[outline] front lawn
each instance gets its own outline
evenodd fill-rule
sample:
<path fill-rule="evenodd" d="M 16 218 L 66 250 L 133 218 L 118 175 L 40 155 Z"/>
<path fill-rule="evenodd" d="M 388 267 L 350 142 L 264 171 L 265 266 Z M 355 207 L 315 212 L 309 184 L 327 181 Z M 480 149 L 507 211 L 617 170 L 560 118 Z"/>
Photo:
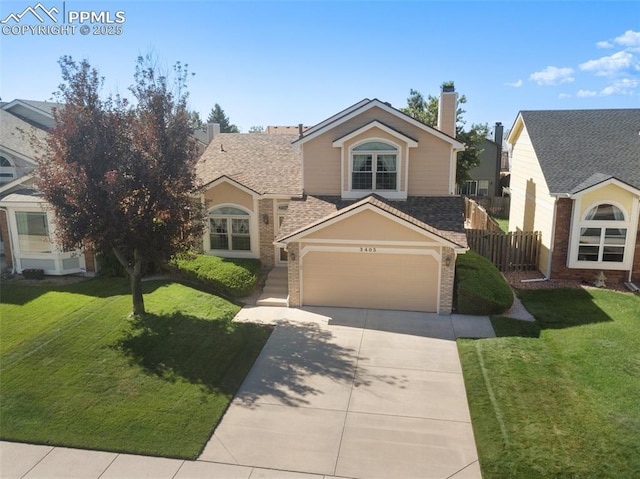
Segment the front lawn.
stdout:
<path fill-rule="evenodd" d="M 640 477 L 640 297 L 605 290 L 559 289 L 519 292 L 523 303 L 539 319 L 533 323 L 504 318 L 492 318 L 498 338 L 478 340 L 462 340 L 458 342 L 483 478 L 615 478 Z"/>
<path fill-rule="evenodd" d="M 144 283 L 147 317 L 135 320 L 129 318 L 130 298 L 127 282 L 121 279 L 95 279 L 62 287 L 30 286 L 8 283 L 2 285 L 0 335 L 0 437 L 7 440 L 193 459 L 199 454 L 270 334 L 270 329 L 264 326 L 231 323 L 239 307 L 220 298 L 182 285 L 157 281 Z"/>

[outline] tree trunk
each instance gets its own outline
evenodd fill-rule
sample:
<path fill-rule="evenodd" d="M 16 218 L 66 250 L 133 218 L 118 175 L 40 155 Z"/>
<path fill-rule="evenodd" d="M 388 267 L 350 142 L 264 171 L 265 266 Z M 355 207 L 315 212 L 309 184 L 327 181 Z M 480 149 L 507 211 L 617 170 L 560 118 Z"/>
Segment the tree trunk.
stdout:
<path fill-rule="evenodd" d="M 146 313 L 144 302 L 142 287 L 142 257 L 137 249 L 134 250 L 134 258 L 133 265 L 129 264 L 123 254 L 117 249 L 113 247 L 113 251 L 116 257 L 125 269 L 129 277 L 130 282 L 133 306 L 133 315 L 142 315 Z"/>

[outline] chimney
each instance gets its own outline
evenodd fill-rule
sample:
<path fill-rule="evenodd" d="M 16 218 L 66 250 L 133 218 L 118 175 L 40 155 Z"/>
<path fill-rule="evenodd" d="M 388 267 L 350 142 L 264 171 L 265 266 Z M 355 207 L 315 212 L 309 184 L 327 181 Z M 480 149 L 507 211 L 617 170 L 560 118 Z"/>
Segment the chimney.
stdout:
<path fill-rule="evenodd" d="M 494 129 L 494 142 L 500 145 L 502 145 L 503 141 L 504 128 L 501 122 L 496 122 Z"/>
<path fill-rule="evenodd" d="M 456 135 L 456 123 L 457 101 L 457 95 L 453 84 L 443 84 L 439 102 L 437 129 L 450 136 L 455 137 Z"/>
<path fill-rule="evenodd" d="M 299 138 L 302 138 L 303 136 L 303 125 L 304 124 L 300 123 L 298 125 L 298 130 Z"/>
<path fill-rule="evenodd" d="M 215 137 L 220 135 L 220 124 L 216 123 L 208 123 L 207 126 L 207 134 L 208 142 L 210 143 Z"/>

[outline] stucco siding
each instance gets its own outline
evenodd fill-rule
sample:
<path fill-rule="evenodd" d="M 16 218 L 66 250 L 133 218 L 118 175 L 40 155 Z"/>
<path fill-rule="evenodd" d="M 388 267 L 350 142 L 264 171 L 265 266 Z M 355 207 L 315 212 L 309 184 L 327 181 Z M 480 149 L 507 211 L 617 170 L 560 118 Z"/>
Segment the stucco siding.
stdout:
<path fill-rule="evenodd" d="M 305 239 L 325 240 L 329 239 L 350 241 L 357 240 L 396 241 L 425 242 L 429 240 L 422 234 L 400 224 L 373 211 L 367 210 L 357 213 L 344 220 L 330 225 L 320 230 L 307 235 Z"/>
<path fill-rule="evenodd" d="M 389 112 L 374 107 L 303 144 L 303 159 L 304 189 L 307 194 L 328 195 L 341 194 L 342 168 L 341 148 L 332 146 L 333 142 L 376 120 L 410 138 L 418 142 L 418 147 L 409 149 L 409 175 L 408 194 L 420 196 L 449 194 L 451 165 L 451 145 L 445 141 Z M 359 136 L 360 140 L 368 136 L 378 136 L 380 132 L 376 127 Z M 345 166 L 344 182 L 348 182 L 348 162 Z M 398 139 L 394 137 L 393 142 L 399 143 Z M 404 178 L 400 178 L 402 186 Z M 404 154 L 400 160 L 404 161 Z"/>
<path fill-rule="evenodd" d="M 241 206 L 253 212 L 254 204 L 252 196 L 246 192 L 226 182 L 222 182 L 206 190 L 204 194 L 206 207 L 211 208 L 221 204 L 233 204 Z"/>

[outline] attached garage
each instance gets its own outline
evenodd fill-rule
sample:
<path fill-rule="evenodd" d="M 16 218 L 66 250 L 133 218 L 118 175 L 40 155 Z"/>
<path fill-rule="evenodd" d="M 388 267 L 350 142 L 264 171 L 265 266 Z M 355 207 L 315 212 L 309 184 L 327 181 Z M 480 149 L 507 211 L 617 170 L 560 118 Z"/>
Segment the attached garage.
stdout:
<path fill-rule="evenodd" d="M 385 248 L 371 247 L 362 249 L 356 247 L 338 251 L 308 251 L 304 253 L 301 262 L 301 299 L 303 305 L 349 307 L 436 312 L 438 308 L 439 274 L 440 269 L 437 252 L 433 250 L 416 250 L 409 253 L 397 252 L 384 252 Z"/>

